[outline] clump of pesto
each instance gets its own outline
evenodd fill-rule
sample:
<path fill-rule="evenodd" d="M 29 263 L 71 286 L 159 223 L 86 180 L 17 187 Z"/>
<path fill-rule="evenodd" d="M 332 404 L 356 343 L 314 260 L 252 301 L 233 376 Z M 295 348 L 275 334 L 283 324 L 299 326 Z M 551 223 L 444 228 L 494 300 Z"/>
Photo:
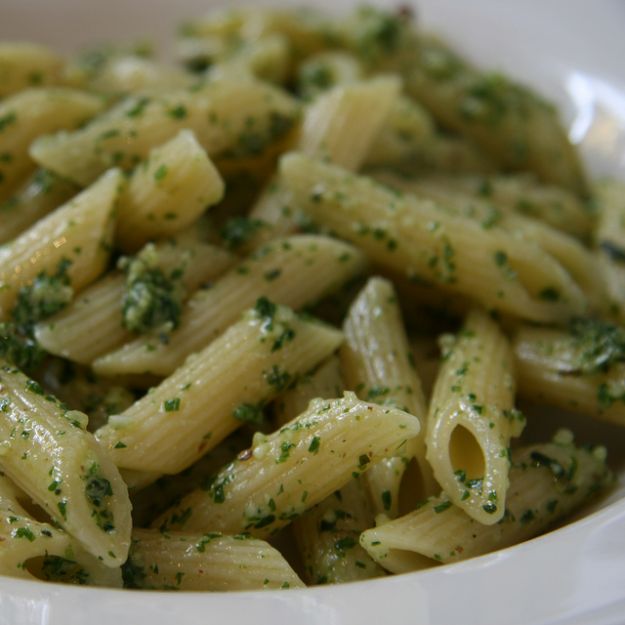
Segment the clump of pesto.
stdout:
<path fill-rule="evenodd" d="M 184 270 L 180 268 L 168 271 L 159 266 L 158 252 L 153 245 L 149 244 L 136 256 L 131 258 L 125 257 L 120 260 L 120 267 L 126 272 L 126 282 L 122 305 L 123 326 L 134 333 L 144 333 L 152 331 L 168 332 L 176 328 L 179 324 L 184 294 L 184 289 L 181 279 Z"/>
<path fill-rule="evenodd" d="M 625 329 L 614 324 L 596 319 L 584 318 L 576 318 L 570 322 L 570 343 L 575 355 L 576 370 L 582 373 L 592 373 L 607 370 L 612 364 L 625 361 Z"/>
<path fill-rule="evenodd" d="M 11 322 L 0 324 L 0 355 L 19 368 L 27 372 L 32 371 L 40 364 L 46 354 L 38 344 L 34 337 L 34 327 L 36 323 L 58 312 L 72 300 L 73 292 L 67 271 L 72 262 L 62 258 L 55 273 L 49 276 L 46 272 L 40 272 L 30 285 L 22 287 L 19 292 L 16 303 L 11 313 Z"/>

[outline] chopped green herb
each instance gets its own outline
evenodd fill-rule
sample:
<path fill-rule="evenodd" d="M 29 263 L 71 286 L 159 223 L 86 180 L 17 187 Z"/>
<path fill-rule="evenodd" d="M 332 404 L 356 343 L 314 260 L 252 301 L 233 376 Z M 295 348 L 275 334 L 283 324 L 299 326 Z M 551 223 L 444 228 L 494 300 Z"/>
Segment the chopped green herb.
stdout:
<path fill-rule="evenodd" d="M 168 399 L 163 402 L 163 407 L 166 412 L 174 412 L 179 410 L 180 406 L 180 398 L 177 397 L 175 398 Z"/>
<path fill-rule="evenodd" d="M 318 452 L 320 445 L 321 440 L 319 436 L 314 436 L 308 448 L 308 452 L 315 454 Z"/>

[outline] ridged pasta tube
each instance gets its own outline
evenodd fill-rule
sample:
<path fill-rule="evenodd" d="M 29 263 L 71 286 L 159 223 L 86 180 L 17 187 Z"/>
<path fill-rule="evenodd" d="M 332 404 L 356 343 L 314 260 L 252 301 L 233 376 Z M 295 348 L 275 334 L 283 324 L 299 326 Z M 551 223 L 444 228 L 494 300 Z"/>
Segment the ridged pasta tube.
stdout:
<path fill-rule="evenodd" d="M 190 299 L 182 314 L 179 328 L 171 333 L 169 342 L 165 344 L 156 337 L 140 338 L 96 360 L 93 366 L 97 373 L 107 375 L 150 372 L 159 375 L 167 375 L 181 365 L 189 354 L 201 349 L 218 336 L 260 297 L 297 309 L 314 302 L 336 290 L 364 269 L 365 262 L 361 253 L 351 245 L 323 236 L 301 235 L 272 241 L 231 269 L 209 289 L 200 291 Z"/>
<path fill-rule="evenodd" d="M 253 310 L 248 311 L 241 321 L 234 324 L 220 337 L 189 359 L 169 377 L 121 414 L 112 416 L 108 424 L 95 432 L 99 442 L 107 448 L 118 466 L 130 469 L 172 474 L 183 470 L 213 448 L 245 421 L 253 423 L 260 420 L 262 406 L 336 350 L 342 341 L 342 334 L 333 328 L 301 319 L 288 309 L 279 307 L 265 299 L 260 299 Z"/>
<path fill-rule="evenodd" d="M 370 467 L 372 463 L 395 452 L 421 430 L 418 419 L 397 409 L 362 402 L 352 393 L 346 393 L 342 399 L 312 401 L 306 411 L 269 436 L 258 434 L 251 448 L 217 473 L 207 489 L 193 491 L 155 521 L 155 527 L 191 531 L 209 527 L 226 532 L 248 532 L 260 538 L 270 536 Z"/>
<path fill-rule="evenodd" d="M 361 543 L 373 558 L 389 571 L 400 573 L 431 566 L 436 562 L 449 563 L 477 556 L 510 546 L 536 536 L 552 527 L 558 520 L 575 511 L 591 499 L 593 495 L 611 483 L 612 476 L 605 463 L 605 448 L 574 447 L 570 432 L 559 432 L 554 442 L 521 448 L 513 452 L 509 495 L 506 506 L 506 514 L 498 524 L 485 526 L 468 516 L 444 496 L 431 498 L 416 510 L 402 517 L 367 531 L 361 535 Z"/>
<path fill-rule="evenodd" d="M 471 219 L 450 215 L 434 202 L 412 198 L 383 187 L 362 176 L 355 176 L 342 169 L 299 154 L 290 154 L 282 158 L 280 168 L 283 184 L 292 194 L 294 204 L 309 215 L 314 222 L 359 246 L 371 261 L 406 275 L 413 280 L 431 282 L 441 289 L 469 296 L 483 305 L 536 321 L 557 321 L 583 311 L 587 304 L 581 291 L 562 267 L 552 258 L 531 242 L 520 240 L 499 228 L 485 228 Z M 546 289 L 559 291 L 558 301 L 544 297 Z"/>
<path fill-rule="evenodd" d="M 79 542 L 86 551 L 101 559 L 104 564 L 111 567 L 118 566 L 126 559 L 130 542 L 131 508 L 126 487 L 111 459 L 91 435 L 84 430 L 88 418 L 83 413 L 68 410 L 52 396 L 47 395 L 38 383 L 26 377 L 15 368 L 2 361 L 0 369 L 0 469 L 49 514 L 51 518 Z"/>

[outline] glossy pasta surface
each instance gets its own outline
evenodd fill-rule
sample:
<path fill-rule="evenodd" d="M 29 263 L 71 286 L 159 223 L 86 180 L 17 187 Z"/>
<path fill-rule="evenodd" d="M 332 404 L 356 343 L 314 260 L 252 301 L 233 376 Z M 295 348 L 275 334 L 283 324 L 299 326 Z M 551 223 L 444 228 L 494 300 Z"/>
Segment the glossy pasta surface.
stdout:
<path fill-rule="evenodd" d="M 222 10 L 192 20 L 176 35 L 173 63 L 166 64 L 130 47 L 106 47 L 65 59 L 38 45 L 0 41 L 0 574 L 48 581 L 149 590 L 274 590 L 371 579 L 434 567 L 485 554 L 550 531 L 610 491 L 620 458 L 607 457 L 604 437 L 622 436 L 625 417 L 625 184 L 590 181 L 553 105 L 512 78 L 477 69 L 431 33 L 422 32 L 408 9 L 388 11 L 362 5 L 340 20 L 311 10 L 243 8 Z M 578 435 L 576 425 L 576 412 L 591 425 Z M 554 408 L 562 415 L 551 423 L 544 415 Z"/>

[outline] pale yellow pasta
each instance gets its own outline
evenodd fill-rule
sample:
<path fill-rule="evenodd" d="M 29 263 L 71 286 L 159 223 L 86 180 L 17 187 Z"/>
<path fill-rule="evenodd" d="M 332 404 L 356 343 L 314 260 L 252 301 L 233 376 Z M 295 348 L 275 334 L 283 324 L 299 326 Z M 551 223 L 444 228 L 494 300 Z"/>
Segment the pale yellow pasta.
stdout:
<path fill-rule="evenodd" d="M 47 170 L 39 169 L 22 184 L 10 198 L 0 204 L 0 244 L 5 243 L 16 237 L 37 221 L 78 193 L 79 187 L 68 181 L 62 179 Z"/>
<path fill-rule="evenodd" d="M 98 97 L 78 90 L 58 87 L 25 90 L 0 101 L 0 154 L 2 158 L 0 162 L 0 201 L 7 200 L 30 173 L 36 168 L 29 154 L 29 146 L 40 135 L 63 129 L 72 129 L 85 122 L 103 109 L 103 103 Z"/>
<path fill-rule="evenodd" d="M 432 142 L 436 132 L 434 122 L 430 114 L 420 105 L 404 95 L 400 95 L 394 102 L 390 112 L 381 128 L 365 161 L 367 166 L 392 165 L 397 164 L 418 153 L 423 151 L 428 142 Z"/>
<path fill-rule="evenodd" d="M 52 581 L 62 581 L 78 584 L 90 584 L 113 587 L 122 587 L 121 569 L 106 567 L 94 556 L 87 552 L 63 530 L 44 521 L 35 520 L 24 508 L 22 504 L 31 505 L 29 497 L 19 489 L 4 475 L 0 474 L 0 541 L 4 547 L 0 551 L 0 574 L 28 579 L 40 579 Z"/>
<path fill-rule="evenodd" d="M 504 518 L 497 524 L 485 526 L 470 517 L 445 497 L 431 498 L 416 510 L 402 517 L 367 531 L 361 535 L 361 543 L 373 558 L 389 571 L 400 573 L 431 566 L 437 562 L 448 563 L 473 557 L 507 547 L 535 536 L 554 526 L 558 520 L 579 508 L 611 482 L 611 474 L 605 463 L 605 448 L 597 447 L 591 450 L 573 445 L 571 432 L 560 431 L 552 443 L 538 444 L 513 451 L 509 494 Z"/>
<path fill-rule="evenodd" d="M 399 307 L 398 297 L 391 282 L 378 277 L 372 277 L 353 302 L 347 314 L 343 327 L 346 340 L 341 350 L 342 370 L 347 387 L 365 400 L 399 408 L 417 417 L 422 425 L 420 434 L 408 442 L 400 455 L 383 459 L 368 471 L 365 478 L 376 513 L 384 513 L 392 518 L 398 516 L 400 507 L 400 490 L 404 476 L 411 461 L 416 463 L 416 470 L 405 487 L 404 492 L 413 503 L 441 490 L 434 479 L 431 468 L 425 457 L 425 424 L 427 408 L 420 381 L 414 366 Z"/>
<path fill-rule="evenodd" d="M 363 477 L 354 479 L 293 521 L 293 530 L 302 562 L 305 579 L 314 584 L 341 583 L 378 577 L 384 573 L 371 559 L 358 543 L 360 533 L 374 525 L 374 514 Z M 283 425 L 304 412 L 312 399 L 338 397 L 343 391 L 339 358 L 333 356 L 314 373 L 300 380 L 294 388 L 286 393 L 278 402 L 278 422 Z"/>
<path fill-rule="evenodd" d="M 83 413 L 66 409 L 59 401 L 45 393 L 41 386 L 4 361 L 0 361 L 0 441 L 0 469 L 49 514 L 51 518 L 80 543 L 85 550 L 97 557 L 108 567 L 118 566 L 126 560 L 130 541 L 131 519 L 127 489 L 111 459 L 91 435 L 84 430 L 87 418 Z"/>
<path fill-rule="evenodd" d="M 199 533 L 159 532 L 154 530 L 136 529 L 133 533 L 133 541 L 128 560 L 124 566 L 125 582 L 127 587 L 154 590 L 184 590 L 223 591 L 299 588 L 305 586 L 279 551 L 266 542 L 246 535 L 223 535 L 217 532 Z"/>
<path fill-rule="evenodd" d="M 215 81 L 195 89 L 167 91 L 159 95 L 130 96 L 95 119 L 86 127 L 70 133 L 60 133 L 38 139 L 31 148 L 31 155 L 38 163 L 65 177 L 84 185 L 92 181 L 105 169 L 116 165 L 128 171 L 146 157 L 151 149 L 166 142 L 183 129 L 193 130 L 200 144 L 220 167 L 262 156 L 271 145 L 284 139 L 295 123 L 298 113 L 298 107 L 295 101 L 283 91 L 258 81 L 229 79 Z"/>
<path fill-rule="evenodd" d="M 0 47 L 0 99 L 26 88 L 60 83 L 62 79 L 63 59 L 51 50 L 43 46 L 28 42 L 1 42 Z"/>
<path fill-rule="evenodd" d="M 119 347 L 134 336 L 125 326 L 122 311 L 124 295 L 126 290 L 126 279 L 122 273 L 113 271 L 87 288 L 65 309 L 56 315 L 38 324 L 35 328 L 35 336 L 40 344 L 48 352 L 82 364 L 89 364 L 102 355 Z M 147 244 L 145 251 L 156 256 L 157 265 L 165 275 L 177 274 L 176 280 L 183 286 L 183 302 L 203 284 L 220 276 L 234 263 L 233 255 L 215 246 L 199 242 L 187 243 L 173 239 L 155 244 Z"/>
<path fill-rule="evenodd" d="M 290 69 L 291 60 L 288 42 L 281 34 L 268 34 L 246 44 L 238 46 L 226 46 L 225 51 L 221 45 L 218 49 L 220 53 L 215 55 L 216 64 L 209 69 L 210 78 L 228 77 L 233 75 L 254 77 L 272 83 L 280 84 L 286 82 Z"/>
<path fill-rule="evenodd" d="M 594 195 L 598 209 L 598 216 L 593 238 L 593 242 L 598 249 L 597 253 L 600 270 L 607 292 L 607 296 L 604 307 L 604 313 L 622 323 L 625 319 L 625 202 L 624 198 L 625 186 L 620 181 L 607 180 L 597 184 L 593 187 Z"/>
<path fill-rule="evenodd" d="M 584 312 L 587 304 L 581 291 L 562 267 L 536 245 L 517 239 L 501 229 L 483 227 L 471 219 L 450 215 L 434 202 L 401 195 L 381 186 L 362 176 L 355 176 L 342 169 L 299 154 L 290 154 L 282 158 L 280 168 L 283 184 L 292 194 L 294 204 L 319 224 L 359 246 L 371 260 L 386 268 L 395 270 L 418 282 L 423 281 L 435 284 L 440 289 L 469 296 L 483 305 L 536 321 L 554 321 L 571 314 Z M 559 291 L 559 298 L 555 301 L 542 296 L 546 289 Z"/>
<path fill-rule="evenodd" d="M 296 148 L 307 154 L 327 159 L 350 170 L 357 170 L 364 160 L 390 111 L 400 86 L 397 80 L 391 77 L 383 77 L 379 79 L 340 85 L 320 95 L 318 99 L 305 109 L 304 119 Z M 253 240 L 258 244 L 273 237 L 289 234 L 296 230 L 298 217 L 292 203 L 291 195 L 284 187 L 279 177 L 274 177 L 266 187 L 251 209 L 249 217 L 268 226 L 259 230 Z"/>
<path fill-rule="evenodd" d="M 306 99 L 312 99 L 333 86 L 356 82 L 364 78 L 364 71 L 362 66 L 355 56 L 346 52 L 337 50 L 330 50 L 311 55 L 300 64 L 297 71 L 298 92 Z"/>
<path fill-rule="evenodd" d="M 46 272 L 51 275 L 56 273 L 60 263 L 69 262 L 67 273 L 72 287 L 77 291 L 89 284 L 104 270 L 109 256 L 114 226 L 113 215 L 121 181 L 121 173 L 116 170 L 111 170 L 102 176 L 97 182 L 39 221 L 8 244 L 0 248 L 0 320 L 7 318 L 15 302 L 20 288 L 27 285 L 40 273 Z"/>
<path fill-rule="evenodd" d="M 541 183 L 532 176 L 527 174 L 515 175 L 467 176 L 439 176 L 435 182 L 439 185 L 443 185 L 449 189 L 459 191 L 488 201 L 502 210 L 510 209 L 527 216 L 541 220 L 556 228 L 579 238 L 585 239 L 591 231 L 593 221 L 591 212 L 577 196 L 561 187 Z"/>
<path fill-rule="evenodd" d="M 287 10 L 275 8 L 248 6 L 220 11 L 213 11 L 205 17 L 197 18 L 187 24 L 185 30 L 187 35 L 202 37 L 216 37 L 231 41 L 253 41 L 272 34 L 279 34 L 287 38 L 290 44 L 292 56 L 296 59 L 305 58 L 318 51 L 326 49 L 328 44 L 327 22 L 316 12 L 303 7 L 296 7 Z"/>
<path fill-rule="evenodd" d="M 192 76 L 176 68 L 135 55 L 125 55 L 121 56 L 115 56 L 106 62 L 93 77 L 87 80 L 88 87 L 97 92 L 116 95 L 120 94 L 137 93 L 144 94 L 152 92 L 156 93 L 160 91 L 179 89 L 192 86 L 193 82 Z"/>
<path fill-rule="evenodd" d="M 278 589 L 366 580 L 478 556 L 546 532 L 612 482 L 604 447 L 576 446 L 568 429 L 541 445 L 534 421 L 551 405 L 558 419 L 578 411 L 615 432 L 625 424 L 625 236 L 625 185 L 610 180 L 591 186 L 555 109 L 536 93 L 500 74 L 477 69 L 416 24 L 410 7 L 361 6 L 338 18 L 308 8 L 224 7 L 181 25 L 174 43 L 174 66 L 152 57 L 151 45 L 99 45 L 67 60 L 38 44 L 0 43 L 0 573 L 33 580 L 151 590 L 210 591 Z M 531 428 L 514 402 L 518 390 Z"/>
<path fill-rule="evenodd" d="M 383 407 L 358 400 L 353 393 L 346 393 L 342 399 L 313 400 L 306 411 L 271 435 L 257 434 L 250 449 L 243 453 L 217 473 L 206 490 L 194 490 L 155 522 L 156 527 L 193 531 L 204 526 L 231 533 L 244 531 L 261 538 L 269 536 L 366 470 L 379 459 L 395 452 L 420 431 L 419 419 L 392 407 Z"/>
<path fill-rule="evenodd" d="M 513 345 L 518 376 L 519 392 L 528 399 L 588 415 L 593 418 L 625 426 L 625 364 L 618 359 L 612 360 L 611 350 L 619 339 L 617 333 L 622 333 L 622 328 L 602 324 L 597 321 L 589 321 L 587 325 L 573 332 L 527 327 L 522 327 L 516 332 Z"/>
<path fill-rule="evenodd" d="M 473 197 L 454 189 L 452 184 L 447 184 L 447 178 L 428 178 L 413 180 L 407 180 L 384 172 L 375 176 L 377 180 L 409 194 L 435 201 L 451 214 L 470 218 L 477 221 L 484 228 L 500 227 L 519 237 L 536 244 L 560 263 L 585 294 L 593 310 L 599 310 L 605 302 L 606 295 L 603 280 L 597 280 L 598 265 L 591 252 L 576 239 L 539 220 L 521 215 L 516 208 L 505 203 L 497 204 L 481 197 Z M 547 289 L 540 293 L 541 299 L 556 300 L 561 296 L 555 289 Z"/>
<path fill-rule="evenodd" d="M 108 424 L 96 432 L 99 442 L 107 449 L 118 466 L 130 469 L 163 473 L 176 473 L 186 468 L 219 443 L 244 422 L 261 422 L 262 406 L 339 347 L 343 335 L 335 329 L 300 319 L 289 309 L 279 307 L 265 299 L 207 347 L 190 358 L 168 378 L 123 413 L 111 417 Z"/>
<path fill-rule="evenodd" d="M 484 526 L 496 523 L 504 516 L 510 462 L 509 449 L 511 439 L 520 436 L 525 424 L 525 417 L 514 408 L 515 384 L 513 355 L 509 342 L 495 323 L 482 311 L 476 309 L 470 312 L 457 336 L 446 335 L 443 344 L 443 359 L 431 398 L 428 415 L 426 440 L 427 456 L 437 480 L 452 502 Z"/>
<path fill-rule="evenodd" d="M 306 111 L 298 145 L 299 151 L 326 159 L 350 170 L 357 170 L 364 160 L 372 143 L 390 112 L 394 101 L 399 94 L 400 82 L 394 77 L 382 77 L 372 80 L 337 86 L 319 97 Z"/>
<path fill-rule="evenodd" d="M 277 303 L 297 309 L 314 302 L 338 289 L 348 280 L 362 271 L 365 264 L 361 253 L 350 245 L 327 237 L 308 235 L 300 235 L 271 242 L 231 269 L 209 289 L 199 291 L 190 299 L 182 313 L 179 328 L 171 333 L 169 342 L 165 344 L 156 337 L 140 338 L 125 345 L 120 349 L 97 359 L 93 365 L 96 372 L 107 375 L 148 372 L 159 375 L 167 375 L 176 369 L 188 355 L 202 348 L 219 335 L 259 298 L 264 296 Z"/>
<path fill-rule="evenodd" d="M 136 250 L 148 240 L 173 235 L 196 221 L 205 210 L 222 199 L 224 192 L 224 183 L 210 158 L 199 144 L 193 132 L 184 129 L 166 143 L 151 150 L 146 159 L 135 168 L 121 197 L 119 204 L 116 236 L 121 246 L 126 250 Z"/>
<path fill-rule="evenodd" d="M 560 123 L 554 108 L 531 92 L 501 75 L 481 73 L 470 66 L 438 40 L 421 36 L 417 61 L 408 65 L 404 75 L 407 92 L 424 104 L 441 123 L 471 139 L 508 169 L 533 171 L 544 181 L 560 185 L 575 192 L 584 192 L 585 180 L 579 159 Z"/>

